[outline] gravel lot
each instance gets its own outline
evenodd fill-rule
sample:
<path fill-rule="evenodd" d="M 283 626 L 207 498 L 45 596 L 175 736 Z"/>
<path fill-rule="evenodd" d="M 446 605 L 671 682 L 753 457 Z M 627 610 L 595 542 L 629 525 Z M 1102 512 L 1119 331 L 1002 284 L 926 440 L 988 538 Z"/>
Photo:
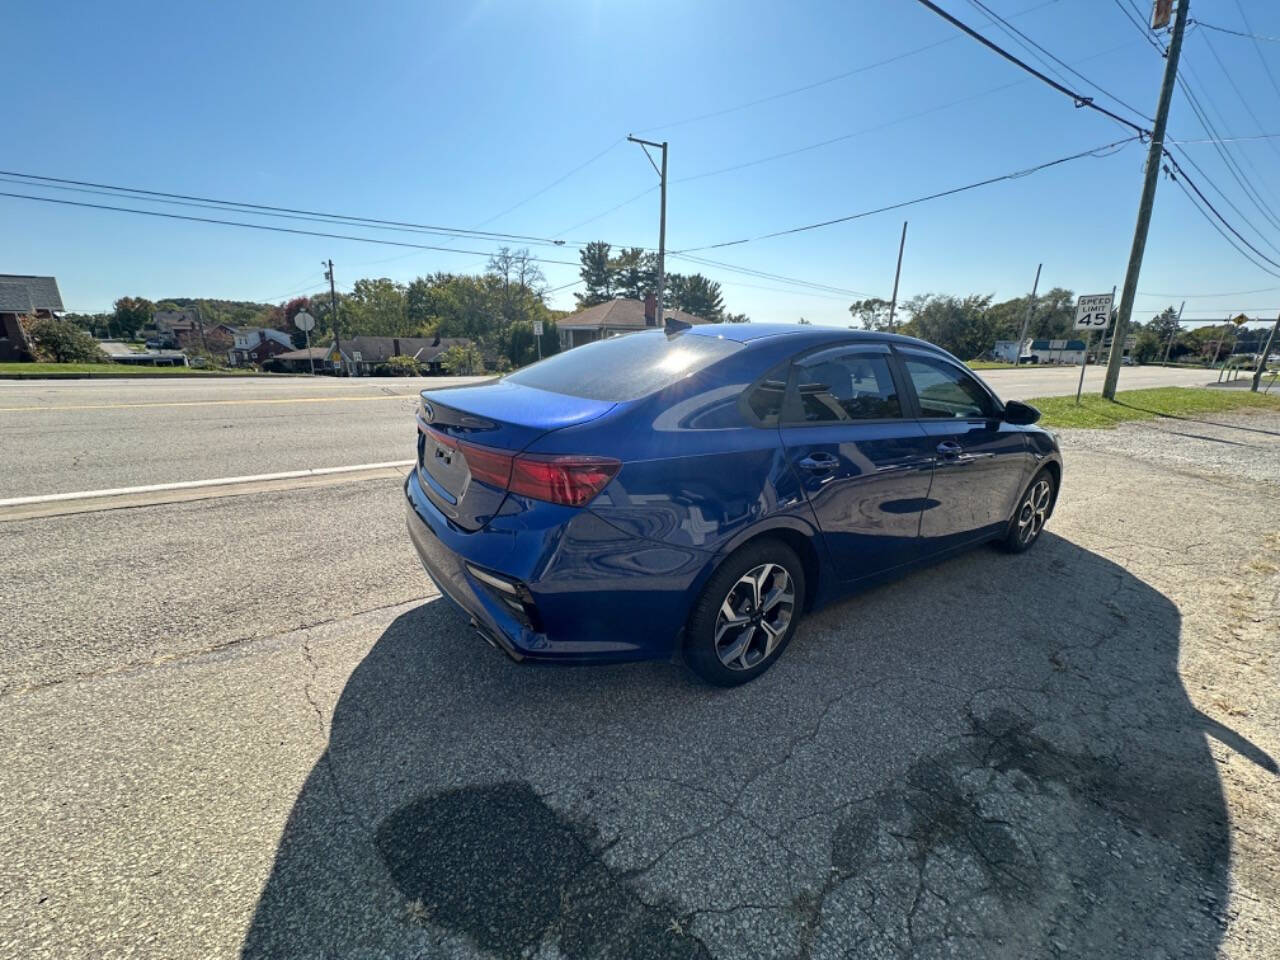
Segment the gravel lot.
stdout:
<path fill-rule="evenodd" d="M 23 554 L 24 585 L 47 610 L 13 639 L 0 637 L 8 692 L 0 697 L 0 897 L 0 957 L 720 957 L 1066 957 L 1265 958 L 1279 956 L 1280 643 L 1280 416 L 1255 416 L 1063 433 L 1067 484 L 1046 538 L 1024 558 L 978 550 L 813 616 L 774 671 L 739 691 L 708 690 L 676 664 L 545 670 L 510 664 L 471 636 L 460 616 L 426 592 L 398 526 L 396 498 L 383 482 L 330 487 L 313 503 L 295 495 L 229 498 L 202 511 L 191 503 L 0 525 Z M 132 583 L 155 592 L 131 611 L 117 598 Z M 37 581 L 66 574 L 57 601 Z M 255 538 L 276 528 L 269 553 Z"/>

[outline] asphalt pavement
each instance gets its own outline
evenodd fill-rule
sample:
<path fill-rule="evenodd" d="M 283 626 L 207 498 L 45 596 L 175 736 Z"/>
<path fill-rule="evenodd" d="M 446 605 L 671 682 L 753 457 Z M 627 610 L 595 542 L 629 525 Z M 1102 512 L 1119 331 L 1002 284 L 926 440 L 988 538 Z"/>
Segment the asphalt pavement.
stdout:
<path fill-rule="evenodd" d="M 1280 845 L 1280 669 L 1274 625 L 1280 618 L 1280 418 L 1257 416 L 1064 434 L 1067 484 L 1043 542 L 1022 558 L 982 548 L 819 613 L 807 621 L 779 664 L 757 682 L 731 692 L 706 688 L 678 663 L 559 669 L 513 665 L 480 641 L 426 580 L 405 536 L 397 476 L 344 475 L 321 486 L 210 491 L 207 499 L 1 521 L 3 589 L 0 603 L 0 957 L 630 958 L 649 957 L 1278 957 L 1280 881 L 1273 853 Z M 229 470 L 300 464 L 227 449 Z M 164 419 L 140 421 L 155 445 L 183 443 Z M 0 412 L 0 444 L 18 450 L 13 438 L 30 423 Z M 187 399 L 185 383 L 123 395 Z M 384 383 L 343 384 L 355 406 Z M 404 429 L 403 395 L 378 414 Z M 292 399 L 317 384 L 244 399 Z M 97 476 L 121 487 L 133 463 Z M 296 420 L 313 417 L 309 403 L 287 404 Z"/>

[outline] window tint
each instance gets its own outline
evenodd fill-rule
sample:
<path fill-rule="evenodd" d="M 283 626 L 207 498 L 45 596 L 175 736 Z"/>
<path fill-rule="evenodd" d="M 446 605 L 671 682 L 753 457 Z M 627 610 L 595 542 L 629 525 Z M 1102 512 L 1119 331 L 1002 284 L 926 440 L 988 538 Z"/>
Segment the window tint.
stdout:
<path fill-rule="evenodd" d="M 801 421 L 806 423 L 835 422 L 901 417 L 901 408 L 886 355 L 863 352 L 826 352 L 806 359 L 796 365 L 796 379 Z"/>
<path fill-rule="evenodd" d="M 922 418 L 955 418 L 988 417 L 994 415 L 994 406 L 989 395 L 975 379 L 954 366 L 941 361 L 915 357 L 904 357 L 904 366 L 918 396 Z"/>
<path fill-rule="evenodd" d="M 662 389 L 741 349 L 741 343 L 703 335 L 678 335 L 670 337 L 663 331 L 655 330 L 613 337 L 569 349 L 507 376 L 508 381 L 526 386 L 589 399 L 620 402 L 637 399 Z"/>

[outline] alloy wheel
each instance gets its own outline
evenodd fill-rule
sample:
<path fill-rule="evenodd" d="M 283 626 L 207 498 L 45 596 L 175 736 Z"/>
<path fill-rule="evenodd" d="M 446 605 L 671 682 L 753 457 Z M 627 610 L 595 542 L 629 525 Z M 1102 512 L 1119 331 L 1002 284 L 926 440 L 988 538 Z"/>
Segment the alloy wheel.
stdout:
<path fill-rule="evenodd" d="M 795 589 L 791 577 L 783 566 L 775 563 L 764 563 L 748 571 L 731 587 L 721 605 L 715 627 L 715 651 L 721 663 L 730 670 L 748 670 L 765 661 L 773 652 L 788 630 L 795 612 Z"/>
<path fill-rule="evenodd" d="M 1048 479 L 1042 478 L 1035 483 L 1025 499 L 1020 509 L 1018 519 L 1018 538 L 1020 544 L 1026 545 L 1032 542 L 1042 530 L 1046 520 L 1051 497 L 1051 488 Z"/>

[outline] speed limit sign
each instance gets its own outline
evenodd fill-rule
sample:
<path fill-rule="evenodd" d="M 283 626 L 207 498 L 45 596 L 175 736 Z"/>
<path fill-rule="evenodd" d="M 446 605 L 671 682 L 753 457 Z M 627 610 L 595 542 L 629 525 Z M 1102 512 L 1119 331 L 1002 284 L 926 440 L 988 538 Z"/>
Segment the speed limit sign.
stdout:
<path fill-rule="evenodd" d="M 1077 301 L 1074 325 L 1074 330 L 1081 330 L 1106 329 L 1110 321 L 1114 294 L 1108 293 L 1097 295 L 1081 295 Z"/>

